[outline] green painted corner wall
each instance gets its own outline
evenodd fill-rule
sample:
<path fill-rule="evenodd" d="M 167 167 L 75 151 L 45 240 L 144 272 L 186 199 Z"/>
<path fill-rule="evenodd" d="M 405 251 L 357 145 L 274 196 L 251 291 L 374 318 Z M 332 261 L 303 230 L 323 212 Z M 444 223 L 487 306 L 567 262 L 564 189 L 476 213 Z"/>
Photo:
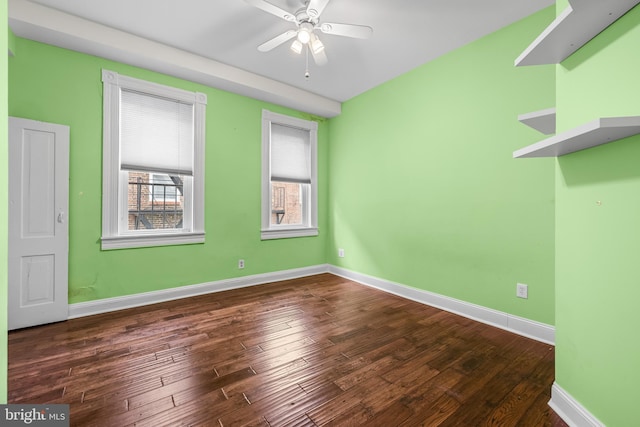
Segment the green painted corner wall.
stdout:
<path fill-rule="evenodd" d="M 236 277 L 321 264 L 325 262 L 325 232 L 318 237 L 260 241 L 261 115 L 263 108 L 308 119 L 304 114 L 212 88 L 134 67 L 16 37 L 17 55 L 9 59 L 9 115 L 70 125 L 70 205 L 69 300 L 73 303 L 139 293 Z M 205 244 L 121 250 L 101 251 L 102 135 L 102 68 L 110 69 L 123 74 L 189 90 L 207 93 L 205 213 L 206 240 Z M 327 121 L 319 123 L 319 229 L 327 230 L 327 163 L 328 125 Z M 236 262 L 240 257 L 246 260 L 246 268 L 238 271 Z"/>
<path fill-rule="evenodd" d="M 526 161 L 512 159 L 512 151 L 542 139 L 542 135 L 518 122 L 518 114 L 551 107 L 555 102 L 554 66 L 514 67 L 513 61 L 555 17 L 555 9 L 550 7 L 512 25 L 437 59 L 345 103 L 342 114 L 330 121 L 329 237 L 327 258 L 331 264 L 549 324 L 554 324 L 554 161 L 550 159 Z M 529 300 L 518 299 L 515 295 L 516 282 L 529 284 Z M 345 249 L 345 258 L 337 258 L 337 248 Z"/>
<path fill-rule="evenodd" d="M 640 342 L 637 331 L 640 320 L 638 305 L 640 298 L 640 268 L 638 262 L 640 251 L 640 170 L 637 163 L 640 157 L 640 135 L 557 158 L 556 177 L 556 382 L 606 426 L 629 426 L 637 420 L 638 385 L 640 381 Z M 637 6 L 557 67 L 557 116 L 559 132 L 601 117 L 640 115 L 640 80 L 638 76 L 640 57 L 637 53 L 640 42 L 640 7 Z"/>
<path fill-rule="evenodd" d="M 2 308 L 0 318 L 0 404 L 7 403 L 7 294 L 8 278 L 7 274 L 8 246 L 8 138 L 7 110 L 8 106 L 7 53 L 1 53 L 0 58 L 0 116 L 3 120 L 0 120 L 0 307 Z M 0 29 L 0 52 L 8 52 L 8 31 L 7 0 L 0 0 L 0 21 L 4 28 Z"/>
<path fill-rule="evenodd" d="M 8 38 L 8 49 L 10 53 L 11 54 L 15 54 L 15 43 L 16 37 L 12 30 L 9 28 L 7 28 Z"/>
<path fill-rule="evenodd" d="M 570 6 L 569 0 L 556 0 L 555 5 L 556 3 L 556 14 L 558 15 L 568 7 Z"/>

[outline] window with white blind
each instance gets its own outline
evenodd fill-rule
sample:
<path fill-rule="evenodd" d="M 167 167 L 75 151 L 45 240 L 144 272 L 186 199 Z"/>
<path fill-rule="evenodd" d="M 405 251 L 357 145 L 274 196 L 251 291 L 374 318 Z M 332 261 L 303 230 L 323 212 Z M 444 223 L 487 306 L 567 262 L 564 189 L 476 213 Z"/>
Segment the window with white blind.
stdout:
<path fill-rule="evenodd" d="M 317 123 L 287 116 L 263 110 L 262 121 L 262 240 L 293 237 L 314 236 L 318 235 L 317 222 Z"/>
<path fill-rule="evenodd" d="M 121 75 L 113 71 L 103 70 L 103 225 L 102 248 L 107 249 L 197 243 L 204 242 L 204 147 L 206 95 L 165 86 Z"/>

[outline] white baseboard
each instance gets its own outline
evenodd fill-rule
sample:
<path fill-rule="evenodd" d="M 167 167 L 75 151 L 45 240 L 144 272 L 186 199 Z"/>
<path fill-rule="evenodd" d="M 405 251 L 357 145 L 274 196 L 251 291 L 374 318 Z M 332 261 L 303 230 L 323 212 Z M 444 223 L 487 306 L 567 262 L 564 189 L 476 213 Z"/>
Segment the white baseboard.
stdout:
<path fill-rule="evenodd" d="M 342 268 L 326 264 L 314 266 L 235 278 L 150 292 L 72 304 L 69 307 L 69 319 L 97 314 L 200 295 L 313 275 L 327 272 L 418 302 L 439 308 L 534 339 L 553 345 L 555 337 L 554 327 L 448 297 L 355 272 Z"/>
<path fill-rule="evenodd" d="M 210 293 L 253 286 L 266 283 L 286 280 L 328 272 L 328 265 L 324 264 L 308 267 L 281 271 L 222 280 L 200 284 L 190 285 L 156 291 L 79 303 L 69 305 L 69 319 L 147 305 Z"/>
<path fill-rule="evenodd" d="M 551 392 L 552 392 L 552 396 L 549 405 L 570 427 L 604 427 L 605 425 L 601 422 L 587 410 L 567 392 L 554 382 Z"/>
<path fill-rule="evenodd" d="M 447 311 L 524 336 L 549 344 L 554 345 L 555 341 L 555 330 L 553 326 L 537 322 L 492 309 L 438 294 L 355 272 L 339 267 L 329 265 L 329 272 L 336 275 L 415 301 Z"/>

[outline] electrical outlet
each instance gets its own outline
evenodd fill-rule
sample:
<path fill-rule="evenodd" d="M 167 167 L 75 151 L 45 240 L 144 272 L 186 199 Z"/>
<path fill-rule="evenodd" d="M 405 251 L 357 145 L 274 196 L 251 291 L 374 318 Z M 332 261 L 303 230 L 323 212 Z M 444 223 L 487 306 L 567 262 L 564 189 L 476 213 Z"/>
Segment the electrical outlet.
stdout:
<path fill-rule="evenodd" d="M 245 260 L 243 259 L 239 259 L 238 262 L 238 269 L 244 269 L 245 267 Z"/>
<path fill-rule="evenodd" d="M 528 297 L 528 285 L 519 283 L 517 283 L 517 288 L 516 295 L 517 297 L 527 299 Z"/>
<path fill-rule="evenodd" d="M 342 258 L 345 257 L 345 253 L 344 249 L 340 248 L 338 250 L 338 256 Z"/>

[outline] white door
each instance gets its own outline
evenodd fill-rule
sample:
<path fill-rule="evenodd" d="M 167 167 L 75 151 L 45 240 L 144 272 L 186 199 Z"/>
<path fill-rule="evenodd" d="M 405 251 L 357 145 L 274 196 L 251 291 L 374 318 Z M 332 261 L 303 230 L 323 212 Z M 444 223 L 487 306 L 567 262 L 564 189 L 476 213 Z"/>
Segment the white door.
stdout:
<path fill-rule="evenodd" d="M 9 207 L 8 323 L 9 330 L 64 320 L 68 318 L 68 225 L 67 221 L 69 172 L 69 128 L 66 126 L 9 117 Z"/>

